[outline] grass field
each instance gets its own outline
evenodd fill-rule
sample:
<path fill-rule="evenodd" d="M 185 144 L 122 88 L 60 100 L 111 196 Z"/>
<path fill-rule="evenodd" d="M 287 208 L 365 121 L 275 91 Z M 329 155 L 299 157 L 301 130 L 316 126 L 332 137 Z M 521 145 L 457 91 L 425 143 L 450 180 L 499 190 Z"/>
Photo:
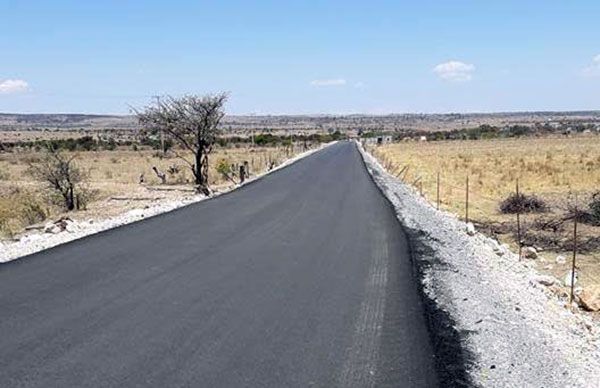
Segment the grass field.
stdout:
<path fill-rule="evenodd" d="M 462 217 L 466 216 L 466 182 L 469 178 L 469 217 L 482 230 L 513 246 L 517 246 L 515 233 L 516 219 L 514 215 L 502 214 L 499 210 L 500 201 L 516 190 L 516 183 L 518 179 L 521 192 L 538 196 L 548 204 L 548 212 L 523 216 L 523 242 L 542 249 L 547 262 L 543 265 L 546 270 L 562 278 L 568 266 L 554 263 L 554 258 L 559 254 L 569 257 L 572 244 L 572 222 L 565 219 L 569 210 L 577 203 L 579 208 L 585 208 L 593 193 L 600 190 L 600 136 L 592 136 L 549 138 L 520 138 L 522 139 L 397 143 L 369 148 L 389 171 L 420 190 L 427 199 L 436 205 L 438 198 L 437 191 L 438 173 L 440 185 L 439 196 L 441 207 Z M 579 241 L 581 258 L 580 265 L 582 282 L 600 283 L 600 227 L 591 225 L 580 225 Z"/>
<path fill-rule="evenodd" d="M 155 197 L 159 196 L 172 198 L 178 194 L 189 192 L 192 188 L 193 179 L 189 166 L 183 161 L 170 153 L 165 156 L 154 150 L 143 150 L 120 149 L 112 151 L 87 151 L 77 153 L 76 164 L 89 175 L 89 186 L 95 194 L 86 212 L 81 212 L 87 217 L 112 215 L 124 210 L 124 206 L 127 202 L 111 202 L 110 207 L 105 201 L 115 197 L 135 197 L 136 202 L 128 204 L 138 206 L 145 204 L 140 199 L 150 196 Z M 43 184 L 34 180 L 27 172 L 29 165 L 40 159 L 41 154 L 34 152 L 0 153 L 0 236 L 9 237 L 23 230 L 25 226 L 37 223 L 62 214 L 63 210 L 52 202 Z M 210 156 L 209 181 L 213 188 L 232 184 L 216 171 L 216 165 L 223 159 L 229 164 L 239 165 L 245 161 L 249 162 L 251 176 L 266 171 L 271 163 L 278 165 L 286 159 L 305 150 L 301 145 L 292 148 L 270 147 L 217 148 Z M 175 190 L 170 192 L 150 193 L 149 189 L 162 183 L 152 170 L 153 165 L 167 174 L 167 185 Z M 143 173 L 145 183 L 140 185 L 140 177 Z"/>

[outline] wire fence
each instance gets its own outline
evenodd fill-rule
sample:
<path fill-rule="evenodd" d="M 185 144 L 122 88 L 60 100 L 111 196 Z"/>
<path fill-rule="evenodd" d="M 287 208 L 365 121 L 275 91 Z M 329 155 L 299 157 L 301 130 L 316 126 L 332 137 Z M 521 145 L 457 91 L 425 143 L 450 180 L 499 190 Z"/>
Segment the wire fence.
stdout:
<path fill-rule="evenodd" d="M 367 150 L 376 156 L 386 170 L 397 178 L 416 189 L 416 191 L 439 210 L 445 210 L 454 213 L 466 222 L 472 222 L 485 231 L 487 226 L 490 235 L 504 234 L 508 231 L 518 251 L 519 261 L 523 258 L 525 248 L 532 248 L 535 241 L 526 241 L 525 236 L 529 238 L 531 233 L 540 228 L 555 228 L 556 234 L 555 238 L 563 243 L 561 251 L 565 251 L 568 246 L 572 255 L 570 273 L 570 288 L 569 297 L 572 302 L 574 295 L 574 286 L 577 269 L 577 261 L 580 245 L 578 226 L 582 218 L 581 213 L 581 198 L 590 195 L 589 191 L 571 191 L 567 194 L 563 194 L 566 207 L 562 209 L 564 214 L 560 215 L 553 214 L 555 220 L 540 220 L 539 217 L 551 217 L 546 213 L 536 214 L 528 212 L 525 208 L 521 209 L 517 206 L 517 210 L 507 214 L 500 211 L 501 202 L 512 195 L 518 196 L 524 194 L 520 187 L 522 182 L 517 178 L 512 182 L 513 188 L 497 196 L 491 196 L 481 192 L 484 186 L 479 182 L 475 188 L 470 174 L 464 174 L 463 184 L 457 184 L 456 172 L 448 173 L 453 179 L 447 178 L 443 171 L 438 171 L 433 174 L 415 170 L 410 164 L 400 165 L 395 163 L 374 147 Z M 600 250 L 600 237 L 593 241 L 593 236 L 591 242 L 596 241 Z M 500 229 L 501 233 L 496 233 L 496 229 Z"/>

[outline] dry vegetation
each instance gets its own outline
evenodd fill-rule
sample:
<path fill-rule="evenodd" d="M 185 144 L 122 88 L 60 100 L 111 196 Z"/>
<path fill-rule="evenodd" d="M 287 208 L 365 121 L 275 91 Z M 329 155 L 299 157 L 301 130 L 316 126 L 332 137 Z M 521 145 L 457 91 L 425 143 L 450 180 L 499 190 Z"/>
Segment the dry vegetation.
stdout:
<path fill-rule="evenodd" d="M 89 174 L 89 187 L 94 194 L 91 202 L 86 210 L 70 216 L 75 217 L 104 217 L 117 214 L 132 207 L 142 206 L 154 200 L 175 199 L 182 195 L 190 195 L 193 191 L 193 177 L 188 165 L 180 159 L 169 153 L 165 156 L 155 150 L 145 149 L 136 151 L 129 149 L 120 149 L 113 151 L 86 151 L 78 153 L 76 163 L 81 169 Z M 35 181 L 27 171 L 30 164 L 40 160 L 42 153 L 22 152 L 0 153 L 0 238 L 9 237 L 22 231 L 24 227 L 63 215 L 63 210 L 52 194 L 45 189 L 42 183 Z M 304 151 L 302 146 L 290 147 L 244 147 L 218 148 L 210 155 L 209 182 L 213 188 L 220 189 L 232 184 L 216 171 L 217 164 L 224 159 L 228 163 L 238 165 L 245 161 L 249 163 L 251 176 L 266 171 L 271 163 L 276 165 L 297 153 Z M 167 186 L 160 185 L 160 180 L 152 170 L 153 165 L 167 174 Z M 140 174 L 144 174 L 144 183 L 140 184 Z"/>
<path fill-rule="evenodd" d="M 573 225 L 571 214 L 576 201 L 580 209 L 585 209 L 593 193 L 600 190 L 600 136 L 591 135 L 575 137 L 510 139 L 506 140 L 452 141 L 438 142 L 412 142 L 384 145 L 371 150 L 390 171 L 418 189 L 433 203 L 437 203 L 437 177 L 440 173 L 440 197 L 441 207 L 464 217 L 466 204 L 465 185 L 469 175 L 469 217 L 482 231 L 493 234 L 503 242 L 516 246 L 516 216 L 501 213 L 499 207 L 501 201 L 513 193 L 518 178 L 521 192 L 537 196 L 547 204 L 547 212 L 523 215 L 523 244 L 542 248 L 546 263 L 540 263 L 540 268 L 562 279 L 569 269 L 570 253 L 573 243 L 572 233 Z M 579 241 L 580 251 L 579 269 L 581 284 L 600 283 L 600 226 L 580 225 Z M 568 258 L 566 264 L 555 264 L 555 257 L 560 254 Z"/>

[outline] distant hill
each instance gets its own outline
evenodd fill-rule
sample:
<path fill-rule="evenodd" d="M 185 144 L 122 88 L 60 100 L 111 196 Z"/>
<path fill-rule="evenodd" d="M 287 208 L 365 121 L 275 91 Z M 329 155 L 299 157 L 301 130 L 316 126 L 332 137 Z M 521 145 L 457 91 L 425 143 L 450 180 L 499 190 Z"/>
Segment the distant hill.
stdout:
<path fill-rule="evenodd" d="M 0 130 L 5 129 L 17 130 L 36 129 L 89 129 L 94 130 L 117 129 L 134 129 L 136 125 L 135 117 L 131 116 L 92 115 L 82 114 L 4 114 L 0 113 Z"/>
<path fill-rule="evenodd" d="M 589 123 L 600 124 L 600 111 L 573 111 L 571 112 L 517 112 L 483 113 L 413 114 L 365 115 L 361 114 L 341 115 L 227 115 L 222 123 L 222 127 L 229 132 L 245 132 L 251 130 L 296 131 L 310 130 L 327 131 L 339 130 L 343 131 L 372 130 L 400 131 L 409 129 L 435 131 L 477 127 L 483 124 L 498 126 L 515 125 L 526 125 L 550 123 Z M 63 130 L 133 130 L 138 126 L 134 116 L 71 114 L 20 114 L 0 113 L 0 130 L 38 130 L 42 129 Z"/>

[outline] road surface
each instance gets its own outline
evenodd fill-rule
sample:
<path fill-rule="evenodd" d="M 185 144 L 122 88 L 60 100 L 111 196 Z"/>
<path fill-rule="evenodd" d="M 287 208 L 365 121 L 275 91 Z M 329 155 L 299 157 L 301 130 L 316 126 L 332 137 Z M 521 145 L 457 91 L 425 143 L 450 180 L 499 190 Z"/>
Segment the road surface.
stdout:
<path fill-rule="evenodd" d="M 339 143 L 231 193 L 140 222 L 98 234 L 0 266 L 0 387 L 305 387 L 434 386 L 438 385 L 430 342 L 405 236 L 390 206 L 372 182 L 353 142 Z"/>

